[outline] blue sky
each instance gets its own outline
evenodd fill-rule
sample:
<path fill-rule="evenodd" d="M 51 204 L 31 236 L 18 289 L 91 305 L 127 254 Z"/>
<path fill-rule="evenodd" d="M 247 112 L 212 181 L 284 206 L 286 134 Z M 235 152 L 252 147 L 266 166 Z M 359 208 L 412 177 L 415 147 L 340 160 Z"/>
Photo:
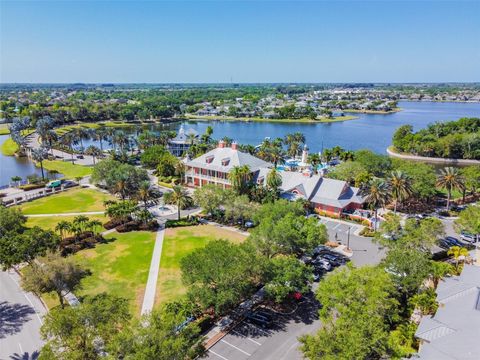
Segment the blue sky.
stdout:
<path fill-rule="evenodd" d="M 375 2 L 345 1 L 240 1 L 145 1 L 78 1 L 37 2 L 0 0 L 0 82 L 231 82 L 352 82 L 429 82 L 480 81 L 480 1 L 440 1 L 406 2 L 382 1 Z"/>

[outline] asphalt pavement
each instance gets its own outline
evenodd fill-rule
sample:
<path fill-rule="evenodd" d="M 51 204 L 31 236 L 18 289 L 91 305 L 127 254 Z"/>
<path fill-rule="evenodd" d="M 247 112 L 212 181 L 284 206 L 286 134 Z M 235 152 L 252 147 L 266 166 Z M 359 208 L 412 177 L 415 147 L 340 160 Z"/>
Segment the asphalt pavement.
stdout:
<path fill-rule="evenodd" d="M 13 271 L 0 271 L 0 360 L 25 360 L 36 359 L 43 343 L 40 337 L 40 329 L 42 322 L 42 317 L 46 314 L 46 310 L 40 300 L 33 294 L 24 292 L 19 285 L 20 279 L 18 275 Z"/>

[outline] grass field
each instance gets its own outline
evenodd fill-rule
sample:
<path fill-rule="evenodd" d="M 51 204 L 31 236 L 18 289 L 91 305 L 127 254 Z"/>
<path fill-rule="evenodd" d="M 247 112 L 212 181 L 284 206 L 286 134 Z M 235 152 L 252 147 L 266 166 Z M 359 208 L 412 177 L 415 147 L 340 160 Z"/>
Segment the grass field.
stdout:
<path fill-rule="evenodd" d="M 39 227 L 46 230 L 54 230 L 59 221 L 67 221 L 71 222 L 76 216 L 46 216 L 44 217 L 28 217 L 26 225 L 28 227 L 40 226 Z M 103 215 L 86 215 L 91 220 L 98 220 L 104 223 L 109 219 Z"/>
<path fill-rule="evenodd" d="M 103 292 L 105 292 L 129 299 L 132 313 L 139 316 L 148 276 L 151 258 L 156 236 L 156 232 L 141 232 L 117 233 L 115 232 L 104 237 L 113 240 L 111 243 L 97 245 L 94 249 L 83 250 L 73 256 L 75 259 L 91 271 L 92 275 L 85 278 L 82 282 L 82 289 L 76 292 L 77 296 L 97 294 Z"/>
<path fill-rule="evenodd" d="M 83 212 L 104 211 L 103 201 L 108 200 L 114 200 L 113 196 L 92 189 L 76 188 L 58 194 L 45 197 L 20 205 L 20 209 L 27 215 L 36 214 L 53 214 L 60 213 Z"/>
<path fill-rule="evenodd" d="M 9 137 L 1 144 L 1 146 L 0 150 L 3 155 L 8 156 L 13 156 L 18 149 L 18 145 Z"/>
<path fill-rule="evenodd" d="M 181 281 L 180 259 L 198 248 L 204 247 L 209 241 L 217 239 L 227 239 L 237 243 L 244 240 L 245 236 L 235 232 L 210 225 L 200 225 L 202 226 L 181 227 L 166 230 L 162 251 L 161 263 L 157 287 L 155 303 L 157 306 L 166 302 L 176 299 L 185 293 L 186 290 Z"/>
<path fill-rule="evenodd" d="M 73 164 L 67 161 L 49 160 L 44 160 L 43 163 L 44 168 L 48 170 L 55 170 L 62 174 L 64 178 L 70 179 L 74 179 L 77 177 L 82 177 L 87 176 L 92 174 L 93 168 L 88 166 Z"/>

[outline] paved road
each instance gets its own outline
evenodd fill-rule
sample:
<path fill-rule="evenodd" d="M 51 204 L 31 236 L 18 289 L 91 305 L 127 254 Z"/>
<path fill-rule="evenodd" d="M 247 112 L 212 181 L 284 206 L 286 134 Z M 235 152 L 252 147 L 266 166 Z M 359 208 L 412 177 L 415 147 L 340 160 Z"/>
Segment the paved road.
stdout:
<path fill-rule="evenodd" d="M 19 285 L 19 276 L 13 271 L 6 272 L 2 271 L 0 274 L 0 360 L 23 359 L 35 359 L 42 345 L 42 341 L 40 337 L 41 318 L 47 312 L 40 300 L 32 294 L 23 292 Z"/>

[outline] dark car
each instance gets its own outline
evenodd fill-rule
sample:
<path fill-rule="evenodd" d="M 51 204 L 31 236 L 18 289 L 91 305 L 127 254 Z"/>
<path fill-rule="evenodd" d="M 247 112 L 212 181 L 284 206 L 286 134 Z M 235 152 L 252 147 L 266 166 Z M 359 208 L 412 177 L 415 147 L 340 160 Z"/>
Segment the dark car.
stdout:
<path fill-rule="evenodd" d="M 272 323 L 272 319 L 271 316 L 267 316 L 263 315 L 258 312 L 251 312 L 246 315 L 247 320 L 254 324 L 265 328 L 270 327 Z"/>
<path fill-rule="evenodd" d="M 319 258 L 328 261 L 331 265 L 332 266 L 336 267 L 342 265 L 341 261 L 339 261 L 336 257 L 331 255 L 332 254 L 323 254 L 319 255 Z"/>

